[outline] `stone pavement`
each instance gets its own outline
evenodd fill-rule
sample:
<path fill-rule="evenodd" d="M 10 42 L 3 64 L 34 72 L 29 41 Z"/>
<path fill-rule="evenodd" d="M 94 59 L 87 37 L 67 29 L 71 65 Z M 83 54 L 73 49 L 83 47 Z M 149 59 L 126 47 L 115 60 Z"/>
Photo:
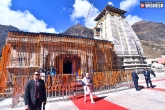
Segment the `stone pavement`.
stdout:
<path fill-rule="evenodd" d="M 116 104 L 124 107 L 130 110 L 165 110 L 165 73 L 156 73 L 157 77 L 152 77 L 152 83 L 155 87 L 154 89 L 150 89 L 144 88 L 139 91 L 136 91 L 135 88 L 125 90 L 116 92 L 112 92 L 107 94 L 98 95 L 98 97 L 105 97 L 104 100 L 106 100 Z M 71 100 L 67 101 L 62 101 L 47 103 L 46 108 L 46 110 L 78 110 L 78 109 Z M 24 107 L 16 108 L 8 108 L 8 105 L 11 104 L 11 99 L 6 99 L 0 102 L 0 110 L 24 110 Z M 145 79 L 144 81 L 143 75 L 139 75 L 140 78 L 139 83 L 140 86 L 146 86 Z M 164 91 L 161 91 L 157 90 L 156 88 L 159 88 Z M 97 105 L 97 102 L 96 103 Z"/>

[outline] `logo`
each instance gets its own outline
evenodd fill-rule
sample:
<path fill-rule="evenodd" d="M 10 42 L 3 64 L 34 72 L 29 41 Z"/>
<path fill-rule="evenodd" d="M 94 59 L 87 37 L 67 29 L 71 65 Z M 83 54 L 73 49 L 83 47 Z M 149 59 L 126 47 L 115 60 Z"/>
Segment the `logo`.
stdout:
<path fill-rule="evenodd" d="M 164 1 L 141 1 L 140 4 L 140 8 L 164 8 Z"/>
<path fill-rule="evenodd" d="M 140 6 L 140 8 L 145 8 L 145 4 L 143 3 L 141 3 Z"/>

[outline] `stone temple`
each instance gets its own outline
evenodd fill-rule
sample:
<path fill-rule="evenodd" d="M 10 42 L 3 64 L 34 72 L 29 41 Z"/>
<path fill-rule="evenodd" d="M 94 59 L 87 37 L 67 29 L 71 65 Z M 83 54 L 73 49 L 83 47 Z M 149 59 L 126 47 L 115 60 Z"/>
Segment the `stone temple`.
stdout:
<path fill-rule="evenodd" d="M 118 63 L 121 68 L 127 69 L 131 69 L 136 68 L 139 70 L 140 70 L 147 66 L 146 59 L 146 57 L 144 56 L 142 47 L 140 42 L 136 34 L 132 28 L 128 23 L 125 18 L 124 13 L 125 15 L 126 11 L 119 9 L 109 5 L 107 5 L 103 10 L 95 19 L 96 22 L 97 20 L 97 23 L 93 30 L 94 30 L 94 38 L 97 39 L 107 40 L 113 42 L 116 53 L 118 57 Z"/>
<path fill-rule="evenodd" d="M 119 70 L 124 69 L 129 70 L 134 68 L 141 69 L 147 66 L 145 60 L 146 58 L 143 54 L 143 50 L 139 40 L 135 33 L 131 27 L 125 19 L 124 14 L 127 12 L 109 5 L 107 5 L 99 15 L 95 19 L 97 23 L 93 30 L 94 32 L 94 38 L 92 38 L 81 36 L 67 35 L 63 34 L 45 33 L 17 32 L 9 32 L 6 40 L 6 44 L 3 46 L 2 55 L 0 62 L 0 93 L 4 92 L 7 87 L 7 82 L 13 82 L 12 76 L 14 75 L 18 76 L 23 75 L 31 75 L 37 70 L 43 69 L 47 70 L 54 66 L 57 70 L 56 74 L 65 74 L 76 75 L 79 79 L 79 75 L 81 78 L 84 73 L 93 71 L 93 69 L 95 73 L 101 73 L 101 77 L 106 73 L 110 73 L 110 71 L 116 71 L 113 79 L 118 79 L 118 73 L 124 74 Z"/>

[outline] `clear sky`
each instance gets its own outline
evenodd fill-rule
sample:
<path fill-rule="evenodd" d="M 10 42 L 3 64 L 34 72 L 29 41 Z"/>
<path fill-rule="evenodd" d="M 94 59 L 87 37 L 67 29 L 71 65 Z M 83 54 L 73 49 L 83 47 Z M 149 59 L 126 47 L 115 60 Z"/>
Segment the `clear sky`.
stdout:
<path fill-rule="evenodd" d="M 102 11 L 109 1 L 112 3 L 114 7 L 122 9 L 127 11 L 126 15 L 125 13 L 126 18 L 130 25 L 131 25 L 138 21 L 144 20 L 156 22 L 161 22 L 165 24 L 165 8 L 161 9 L 148 9 L 140 8 L 140 0 L 5 0 L 0 0 L 0 24 L 3 25 L 11 25 L 16 27 L 20 29 L 20 30 L 32 32 L 41 32 L 58 33 L 62 32 L 66 30 L 70 27 L 76 24 L 81 24 L 89 28 L 93 28 L 95 26 L 96 22 L 94 22 L 95 17 Z M 93 1 L 94 1 L 94 3 L 92 7 L 88 17 L 86 21 L 87 16 L 90 8 Z M 144 1 L 165 1 L 163 0 L 141 0 Z"/>

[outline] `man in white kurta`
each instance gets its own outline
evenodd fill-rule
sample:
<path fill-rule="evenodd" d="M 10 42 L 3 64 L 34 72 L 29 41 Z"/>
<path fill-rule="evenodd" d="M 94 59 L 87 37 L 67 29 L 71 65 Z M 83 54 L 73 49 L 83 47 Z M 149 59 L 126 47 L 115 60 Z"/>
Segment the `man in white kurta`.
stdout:
<path fill-rule="evenodd" d="M 91 103 L 95 103 L 93 99 L 92 92 L 93 87 L 92 89 L 93 84 L 92 79 L 93 78 L 91 78 L 89 73 L 86 73 L 86 76 L 82 79 L 82 83 L 84 87 L 84 102 L 86 102 L 86 95 L 89 94 L 90 95 Z"/>

